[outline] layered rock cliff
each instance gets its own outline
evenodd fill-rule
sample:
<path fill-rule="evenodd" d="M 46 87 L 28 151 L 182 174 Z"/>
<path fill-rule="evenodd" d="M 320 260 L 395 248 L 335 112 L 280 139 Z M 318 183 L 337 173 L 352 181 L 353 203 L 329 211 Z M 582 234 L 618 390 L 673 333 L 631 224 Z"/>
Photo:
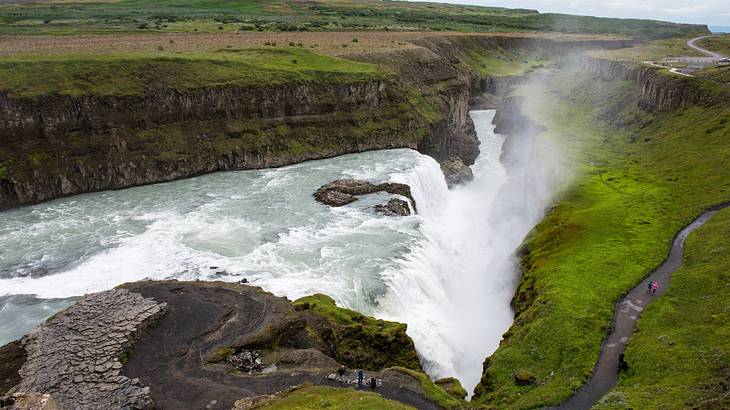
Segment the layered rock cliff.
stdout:
<path fill-rule="evenodd" d="M 695 104 L 711 104 L 723 101 L 730 101 L 730 92 L 727 88 L 720 85 L 713 85 L 710 81 L 669 73 L 666 69 L 643 64 L 614 61 L 587 56 L 581 56 L 576 60 L 580 68 L 610 80 L 616 80 L 631 81 L 639 93 L 639 101 L 642 108 L 660 111 L 668 111 L 689 106 Z"/>
<path fill-rule="evenodd" d="M 42 97 L 23 97 L 0 93 L 0 198 L 0 209 L 76 194 L 173 180 L 216 171 L 264 168 L 370 150 L 409 147 L 450 165 L 444 170 L 459 169 L 473 163 L 478 154 L 478 141 L 468 112 L 469 104 L 478 102 L 474 97 L 485 93 L 498 97 L 520 78 L 481 75 L 467 60 L 470 53 L 486 54 L 512 48 L 517 53 L 551 53 L 555 55 L 592 47 L 622 47 L 627 41 L 558 41 L 533 37 L 459 36 L 435 36 L 418 40 L 414 49 L 347 56 L 351 59 L 377 64 L 386 73 L 377 79 L 340 82 L 322 80 L 247 87 L 221 86 L 186 90 L 156 89 L 139 94 L 99 95 L 65 95 L 49 94 Z M 468 178 L 468 172 L 459 172 L 449 179 L 453 184 Z"/>

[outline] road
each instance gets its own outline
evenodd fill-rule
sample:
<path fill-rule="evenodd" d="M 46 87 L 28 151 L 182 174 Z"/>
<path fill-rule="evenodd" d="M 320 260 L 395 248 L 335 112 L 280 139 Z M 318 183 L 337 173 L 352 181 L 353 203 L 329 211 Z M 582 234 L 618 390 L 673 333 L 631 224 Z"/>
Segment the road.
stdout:
<path fill-rule="evenodd" d="M 711 57 L 716 58 L 722 58 L 726 56 L 724 56 L 718 53 L 708 50 L 697 45 L 696 42 L 705 38 L 715 37 L 711 35 L 705 35 L 707 36 L 702 36 L 691 39 L 687 41 L 687 46 L 703 53 Z"/>

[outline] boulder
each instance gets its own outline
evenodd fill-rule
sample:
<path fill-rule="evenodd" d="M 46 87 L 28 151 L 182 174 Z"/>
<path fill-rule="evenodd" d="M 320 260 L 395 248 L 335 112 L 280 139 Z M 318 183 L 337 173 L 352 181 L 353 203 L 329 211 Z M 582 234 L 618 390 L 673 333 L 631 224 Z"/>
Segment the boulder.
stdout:
<path fill-rule="evenodd" d="M 411 193 L 411 189 L 408 185 L 399 183 L 388 183 L 374 184 L 368 181 L 364 181 L 355 179 L 339 179 L 324 185 L 317 190 L 314 194 L 315 199 L 319 202 L 330 206 L 337 207 L 351 203 L 357 200 L 359 196 L 380 192 L 384 192 L 405 197 L 410 201 L 414 210 L 416 209 L 416 202 Z"/>
<path fill-rule="evenodd" d="M 411 212 L 407 202 L 401 199 L 396 198 L 392 198 L 385 204 L 374 205 L 376 206 L 374 208 L 377 213 L 387 216 L 407 216 L 411 214 Z"/>
<path fill-rule="evenodd" d="M 520 386 L 530 385 L 534 385 L 537 381 L 537 377 L 533 373 L 528 370 L 524 369 L 519 369 L 514 373 L 515 383 Z"/>
<path fill-rule="evenodd" d="M 435 381 L 434 384 L 440 386 L 450 395 L 456 398 L 461 400 L 465 399 L 467 395 L 467 391 L 462 386 L 458 379 L 451 377 L 447 377 Z"/>
<path fill-rule="evenodd" d="M 444 174 L 448 187 L 451 188 L 457 185 L 471 181 L 474 177 L 471 168 L 464 163 L 460 158 L 453 157 L 448 160 L 441 163 L 441 168 Z"/>

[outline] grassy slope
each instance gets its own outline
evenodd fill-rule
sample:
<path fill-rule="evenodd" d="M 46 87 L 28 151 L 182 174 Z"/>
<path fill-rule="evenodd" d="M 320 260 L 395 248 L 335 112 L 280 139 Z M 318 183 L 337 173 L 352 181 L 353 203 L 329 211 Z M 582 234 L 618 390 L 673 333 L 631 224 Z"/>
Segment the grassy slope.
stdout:
<path fill-rule="evenodd" d="M 725 408 L 730 407 L 730 393 L 728 389 L 728 365 L 730 361 L 730 308 L 727 304 L 730 280 L 727 267 L 730 262 L 730 208 L 718 213 L 704 226 L 690 236 L 686 244 L 685 265 L 675 273 L 667 294 L 648 308 L 639 321 L 637 331 L 629 343 L 626 355 L 630 368 L 621 378 L 618 387 L 606 397 L 598 408 L 604 409 L 632 407 L 646 409 Z"/>
<path fill-rule="evenodd" d="M 51 94 L 72 95 L 126 95 L 141 94 L 152 89 L 172 88 L 181 90 L 224 85 L 266 85 L 300 81 L 356 82 L 362 80 L 382 77 L 381 70 L 372 65 L 316 54 L 296 47 L 280 48 L 267 48 L 238 50 L 234 49 L 223 49 L 215 53 L 207 53 L 107 56 L 67 56 L 52 58 L 33 57 L 9 59 L 0 62 L 0 90 L 14 96 L 35 97 Z"/>
<path fill-rule="evenodd" d="M 384 30 L 440 30 L 489 32 L 494 31 L 557 31 L 579 33 L 606 33 L 651 38 L 662 38 L 683 33 L 707 33 L 706 28 L 698 26 L 676 25 L 646 20 L 614 19 L 539 13 L 533 10 L 422 3 L 332 0 L 307 3 L 287 0 L 266 1 L 262 0 L 232 1 L 195 0 L 184 4 L 170 0 L 160 0 L 153 2 L 138 0 L 120 0 L 76 3 L 48 2 L 0 5 L 0 34 L 24 34 L 28 35 L 158 31 L 162 32 L 279 31 Z"/>
<path fill-rule="evenodd" d="M 579 165 L 575 182 L 562 196 L 556 206 L 525 242 L 530 253 L 524 260 L 524 276 L 515 300 L 519 315 L 505 342 L 489 360 L 490 367 L 481 387 L 484 391 L 481 400 L 497 407 L 529 408 L 543 404 L 557 403 L 566 398 L 589 377 L 604 337 L 612 319 L 614 301 L 665 257 L 674 234 L 706 206 L 730 199 L 730 170 L 724 165 L 730 155 L 730 124 L 726 120 L 730 107 L 693 107 L 677 112 L 655 115 L 641 111 L 634 100 L 625 100 L 631 85 L 604 81 L 565 71 L 546 86 L 544 99 L 533 99 L 533 117 L 550 129 L 543 136 L 560 142 L 566 157 Z M 537 375 L 538 383 L 534 386 L 516 386 L 513 374 L 523 368 Z M 598 115 L 613 111 L 614 125 L 599 125 Z"/>
<path fill-rule="evenodd" d="M 698 41 L 698 45 L 706 49 L 717 52 L 726 56 L 730 56 L 730 34 L 706 38 Z"/>
<path fill-rule="evenodd" d="M 414 408 L 392 400 L 386 399 L 376 393 L 364 391 L 356 391 L 355 389 L 305 385 L 304 387 L 295 390 L 285 395 L 279 396 L 253 407 L 257 409 L 322 409 L 320 408 L 363 410 L 377 409 L 392 410 L 402 410 Z"/>
<path fill-rule="evenodd" d="M 589 52 L 589 54 L 599 57 L 608 59 L 626 61 L 638 61 L 659 60 L 666 57 L 675 56 L 705 56 L 702 53 L 687 46 L 686 43 L 691 36 L 657 40 L 638 44 L 633 47 L 611 50 L 597 50 Z"/>

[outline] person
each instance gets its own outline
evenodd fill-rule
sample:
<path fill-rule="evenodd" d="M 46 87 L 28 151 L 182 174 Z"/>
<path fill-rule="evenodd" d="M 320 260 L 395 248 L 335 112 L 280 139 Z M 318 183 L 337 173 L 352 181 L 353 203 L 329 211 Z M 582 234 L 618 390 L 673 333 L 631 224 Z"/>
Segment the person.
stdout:
<path fill-rule="evenodd" d="M 654 281 L 652 285 L 652 294 L 653 296 L 656 292 L 659 286 L 657 281 Z"/>
<path fill-rule="evenodd" d="M 651 279 L 648 283 L 648 286 L 646 294 L 649 294 L 651 292 L 653 284 L 653 282 Z"/>
<path fill-rule="evenodd" d="M 361 369 L 357 371 L 358 387 L 362 388 L 363 386 L 364 373 Z"/>
<path fill-rule="evenodd" d="M 377 381 L 375 377 L 371 377 L 369 381 L 369 386 L 371 389 L 375 389 L 377 386 Z"/>
<path fill-rule="evenodd" d="M 346 372 L 346 367 L 344 365 L 340 365 L 342 366 L 338 369 L 338 375 L 343 378 Z"/>
<path fill-rule="evenodd" d="M 628 369 L 628 364 L 625 360 L 624 357 L 624 353 L 622 353 L 619 355 L 618 366 L 618 371 L 624 371 Z"/>

